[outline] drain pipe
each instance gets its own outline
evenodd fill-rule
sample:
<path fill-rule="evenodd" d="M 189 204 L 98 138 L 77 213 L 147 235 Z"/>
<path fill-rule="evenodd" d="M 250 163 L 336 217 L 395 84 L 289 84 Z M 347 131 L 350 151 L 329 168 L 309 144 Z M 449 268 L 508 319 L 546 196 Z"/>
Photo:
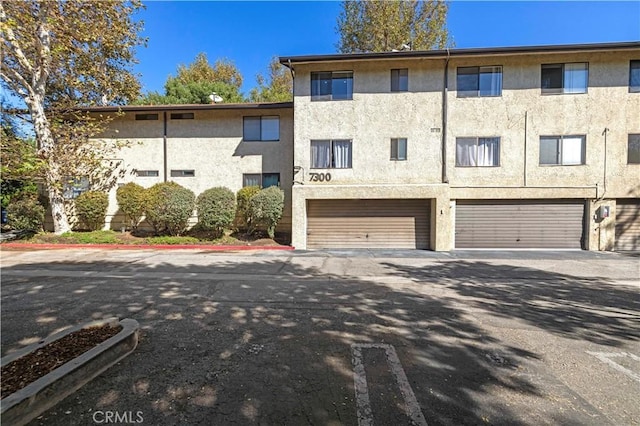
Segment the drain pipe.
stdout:
<path fill-rule="evenodd" d="M 167 112 L 163 110 L 163 168 L 164 168 L 163 172 L 164 182 L 167 182 L 167 149 Z"/>
<path fill-rule="evenodd" d="M 449 183 L 448 179 L 447 170 L 447 112 L 448 102 L 447 104 L 448 90 L 448 69 L 450 57 L 450 52 L 448 47 L 447 50 L 447 57 L 445 62 L 444 73 L 443 91 L 442 112 L 442 183 L 445 184 Z"/>
<path fill-rule="evenodd" d="M 607 135 L 610 130 L 610 129 L 605 127 L 605 128 L 602 134 L 604 137 L 604 155 L 603 178 L 603 188 L 602 195 L 597 199 L 603 200 L 606 193 L 607 187 L 607 180 L 606 182 L 607 176 Z"/>

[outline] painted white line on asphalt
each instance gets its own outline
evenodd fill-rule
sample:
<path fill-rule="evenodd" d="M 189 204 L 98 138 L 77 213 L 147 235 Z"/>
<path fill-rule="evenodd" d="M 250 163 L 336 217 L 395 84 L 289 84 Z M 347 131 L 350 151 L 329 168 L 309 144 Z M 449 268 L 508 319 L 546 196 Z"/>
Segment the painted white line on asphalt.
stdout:
<path fill-rule="evenodd" d="M 587 353 L 594 356 L 604 363 L 621 372 L 636 381 L 640 383 L 640 374 L 637 373 L 613 361 L 611 358 L 615 358 L 628 357 L 636 361 L 640 361 L 640 357 L 630 353 L 624 352 L 593 352 L 587 351 Z"/>
<path fill-rule="evenodd" d="M 406 376 L 394 347 L 388 344 L 379 344 L 357 343 L 352 345 L 352 353 L 354 368 L 354 380 L 357 408 L 358 422 L 359 426 L 369 426 L 373 425 L 373 416 L 370 403 L 367 385 L 367 381 L 362 356 L 362 349 L 384 349 L 388 364 L 395 378 L 405 402 L 407 414 L 416 426 L 427 426 L 427 423 L 422 413 L 419 405 Z"/>

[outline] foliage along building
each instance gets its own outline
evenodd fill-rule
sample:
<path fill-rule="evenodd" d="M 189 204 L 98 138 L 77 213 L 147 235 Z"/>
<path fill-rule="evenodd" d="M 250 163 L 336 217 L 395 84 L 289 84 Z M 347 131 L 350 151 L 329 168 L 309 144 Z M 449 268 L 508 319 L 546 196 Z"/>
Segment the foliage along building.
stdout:
<path fill-rule="evenodd" d="M 286 193 L 285 215 L 279 229 L 290 232 L 292 245 L 299 249 L 330 248 L 402 248 L 447 251 L 457 248 L 639 250 L 640 244 L 640 42 L 619 43 L 298 56 L 279 58 L 294 76 L 294 103 L 145 106 L 126 106 L 104 137 L 132 139 L 138 143 L 120 152 L 123 176 L 118 183 L 133 181 L 145 186 L 170 179 L 198 193 L 215 186 L 225 186 L 235 191 L 246 184 L 279 185 Z M 114 194 L 107 226 L 119 230 Z M 101 113 L 116 109 L 94 108 Z"/>

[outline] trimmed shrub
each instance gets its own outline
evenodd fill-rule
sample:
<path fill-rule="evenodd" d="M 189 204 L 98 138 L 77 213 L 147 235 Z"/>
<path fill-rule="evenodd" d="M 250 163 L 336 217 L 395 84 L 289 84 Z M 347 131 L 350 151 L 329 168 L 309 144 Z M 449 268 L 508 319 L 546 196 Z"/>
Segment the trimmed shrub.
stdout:
<path fill-rule="evenodd" d="M 261 190 L 250 199 L 249 206 L 250 215 L 252 222 L 251 226 L 260 225 L 265 226 L 268 234 L 270 238 L 274 238 L 276 225 L 282 216 L 284 204 L 284 191 L 275 186 L 272 186 Z"/>
<path fill-rule="evenodd" d="M 237 203 L 236 218 L 235 222 L 237 227 L 241 229 L 247 229 L 251 226 L 250 207 L 250 201 L 252 197 L 258 193 L 262 189 L 258 186 L 249 186 L 241 188 L 237 193 L 236 198 Z"/>
<path fill-rule="evenodd" d="M 207 190 L 198 196 L 197 203 L 198 223 L 203 230 L 214 231 L 217 235 L 222 235 L 224 228 L 230 225 L 234 221 L 236 210 L 235 194 L 229 189 L 224 187 L 216 187 Z"/>
<path fill-rule="evenodd" d="M 146 190 L 147 196 L 147 202 L 145 210 L 145 215 L 147 220 L 154 229 L 156 233 L 167 233 L 176 237 L 185 231 L 189 220 L 193 212 L 195 203 L 195 196 L 192 191 L 174 182 L 163 182 L 154 185 Z"/>
<path fill-rule="evenodd" d="M 38 232 L 42 230 L 45 218 L 45 209 L 39 202 L 36 194 L 32 194 L 19 198 L 15 198 L 10 201 L 6 209 L 8 225 L 13 229 L 18 230 L 30 230 Z"/>
<path fill-rule="evenodd" d="M 108 196 L 106 193 L 98 191 L 87 191 L 79 195 L 74 201 L 76 215 L 80 223 L 86 226 L 89 230 L 93 231 L 101 229 L 104 225 L 108 206 Z"/>
<path fill-rule="evenodd" d="M 118 205 L 120 209 L 128 220 L 132 230 L 136 230 L 144 215 L 145 211 L 147 193 L 143 187 L 135 183 L 131 182 L 119 187 L 116 192 L 116 197 Z"/>

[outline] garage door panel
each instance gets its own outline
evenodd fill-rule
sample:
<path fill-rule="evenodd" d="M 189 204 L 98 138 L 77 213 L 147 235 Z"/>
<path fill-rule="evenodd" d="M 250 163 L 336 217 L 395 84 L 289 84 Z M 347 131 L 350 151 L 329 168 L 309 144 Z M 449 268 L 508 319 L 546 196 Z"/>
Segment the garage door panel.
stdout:
<path fill-rule="evenodd" d="M 428 248 L 429 238 L 429 218 L 430 200 L 308 200 L 307 236 L 307 247 L 312 248 L 393 248 L 424 249 Z"/>
<path fill-rule="evenodd" d="M 618 199 L 616 202 L 616 214 L 615 237 L 615 249 L 620 251 L 631 250 L 640 251 L 640 199 Z"/>
<path fill-rule="evenodd" d="M 517 201 L 458 201 L 456 208 L 456 217 L 455 248 L 570 248 L 581 249 L 582 243 L 584 206 L 583 202 L 562 202 L 552 203 L 521 200 Z"/>

